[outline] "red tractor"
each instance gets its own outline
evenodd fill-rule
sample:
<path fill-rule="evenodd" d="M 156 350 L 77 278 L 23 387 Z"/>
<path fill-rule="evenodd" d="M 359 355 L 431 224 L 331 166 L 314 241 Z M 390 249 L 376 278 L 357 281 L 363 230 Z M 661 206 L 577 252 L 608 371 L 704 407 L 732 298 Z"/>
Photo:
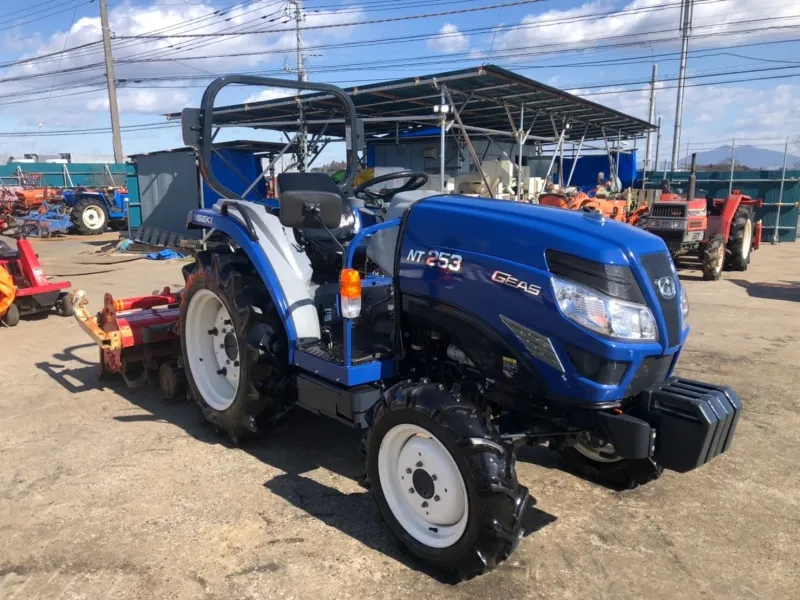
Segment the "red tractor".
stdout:
<path fill-rule="evenodd" d="M 673 193 L 666 181 L 662 185 L 662 196 L 652 205 L 644 226 L 648 231 L 664 239 L 674 259 L 693 254 L 701 261 L 703 276 L 705 280 L 718 280 L 723 270 L 745 271 L 748 267 L 752 252 L 760 247 L 762 224 L 756 220 L 754 209 L 761 206 L 762 200 L 754 200 L 735 189 L 726 199 L 695 196 L 696 179 L 695 172 L 695 159 L 693 155 L 688 194 L 684 195 Z"/>

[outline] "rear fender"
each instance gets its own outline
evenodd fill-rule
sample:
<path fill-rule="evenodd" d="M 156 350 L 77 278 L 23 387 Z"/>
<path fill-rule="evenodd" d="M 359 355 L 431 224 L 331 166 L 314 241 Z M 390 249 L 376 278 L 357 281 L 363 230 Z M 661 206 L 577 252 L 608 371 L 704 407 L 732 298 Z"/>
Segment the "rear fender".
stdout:
<path fill-rule="evenodd" d="M 264 206 L 246 202 L 236 202 L 242 211 L 246 211 L 257 239 L 253 241 L 244 220 L 234 211 L 230 211 L 226 217 L 213 209 L 196 209 L 190 212 L 187 221 L 187 227 L 213 229 L 222 232 L 235 241 L 252 263 L 265 285 L 284 325 L 290 345 L 289 360 L 293 360 L 295 347 L 299 341 L 319 340 L 320 334 L 319 318 L 308 287 L 311 272 L 305 255 L 291 248 L 277 217 L 267 213 Z"/>
<path fill-rule="evenodd" d="M 707 239 L 711 239 L 714 235 L 719 234 L 723 236 L 726 244 L 728 240 L 733 219 L 740 206 L 743 202 L 749 206 L 754 204 L 749 198 L 739 194 L 732 194 L 722 201 L 722 209 L 719 215 L 710 216 L 708 224 Z"/>

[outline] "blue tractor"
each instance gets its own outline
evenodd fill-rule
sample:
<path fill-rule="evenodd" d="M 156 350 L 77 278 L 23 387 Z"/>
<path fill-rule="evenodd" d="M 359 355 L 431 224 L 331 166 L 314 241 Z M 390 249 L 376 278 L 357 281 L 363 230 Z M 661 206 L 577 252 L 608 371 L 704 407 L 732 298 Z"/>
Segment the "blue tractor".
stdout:
<path fill-rule="evenodd" d="M 63 191 L 63 203 L 71 209 L 70 217 L 74 228 L 80 233 L 86 235 L 98 235 L 104 232 L 109 226 L 119 230 L 127 227 L 129 196 L 127 190 L 118 188 L 108 188 L 97 190 L 82 188 Z"/>
<path fill-rule="evenodd" d="M 291 407 L 298 406 L 366 431 L 363 443 L 368 481 L 383 517 L 407 548 L 431 564 L 469 577 L 492 568 L 508 557 L 520 542 L 530 495 L 515 473 L 515 450 L 524 444 L 548 445 L 573 469 L 616 486 L 632 487 L 659 478 L 664 468 L 684 473 L 703 465 L 730 448 L 742 402 L 730 388 L 671 376 L 688 333 L 689 304 L 664 241 L 644 231 L 588 213 L 423 191 L 428 176 L 420 171 L 390 175 L 407 181 L 402 187 L 377 192 L 375 179 L 352 189 L 358 159 L 356 142 L 349 145 L 347 169 L 340 186 L 325 174 L 287 173 L 278 176 L 278 206 L 243 200 L 220 183 L 211 168 L 215 97 L 230 84 L 322 91 L 343 104 L 347 129 L 357 131 L 357 115 L 350 95 L 335 86 L 236 75 L 214 81 L 204 93 L 202 108 L 184 110 L 184 140 L 196 149 L 205 179 L 223 198 L 211 209 L 196 209 L 188 215 L 188 227 L 205 229 L 205 248 L 187 268 L 180 312 L 181 359 L 191 394 L 206 418 L 237 441 L 265 430 Z"/>

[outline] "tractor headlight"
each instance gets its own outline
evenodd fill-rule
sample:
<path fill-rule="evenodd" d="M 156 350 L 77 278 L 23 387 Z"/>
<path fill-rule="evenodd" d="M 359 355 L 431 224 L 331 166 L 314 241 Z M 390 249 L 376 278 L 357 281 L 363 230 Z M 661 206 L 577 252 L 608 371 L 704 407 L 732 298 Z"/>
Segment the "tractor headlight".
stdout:
<path fill-rule="evenodd" d="M 563 315 L 577 324 L 600 334 L 617 339 L 643 341 L 656 341 L 658 336 L 655 320 L 651 311 L 647 306 L 616 299 L 594 290 L 564 279 L 553 277 L 552 282 L 556 301 Z"/>
<path fill-rule="evenodd" d="M 685 286 L 681 285 L 680 287 L 681 299 L 681 304 L 682 320 L 684 329 L 688 327 L 688 323 L 689 307 L 688 298 L 686 293 Z"/>

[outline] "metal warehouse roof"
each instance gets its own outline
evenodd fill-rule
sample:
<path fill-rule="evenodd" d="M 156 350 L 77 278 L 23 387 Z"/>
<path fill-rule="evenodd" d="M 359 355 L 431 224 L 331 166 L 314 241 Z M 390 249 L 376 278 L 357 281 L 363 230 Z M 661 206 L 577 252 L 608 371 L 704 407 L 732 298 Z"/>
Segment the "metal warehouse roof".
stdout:
<path fill-rule="evenodd" d="M 572 138 L 584 136 L 586 141 L 620 136 L 624 139 L 640 137 L 656 127 L 644 121 L 535 81 L 494 65 L 486 65 L 467 69 L 348 88 L 365 128 L 366 138 L 401 134 L 437 124 L 439 116 L 434 114 L 434 106 L 441 104 L 442 87 L 446 88 L 465 126 L 477 132 L 512 134 L 519 125 L 521 111 L 524 106 L 523 128 L 533 139 L 556 140 L 565 123 L 569 123 L 573 132 Z M 312 93 L 261 102 L 219 107 L 214 110 L 214 126 L 244 126 L 295 132 L 298 128 L 297 101 L 303 101 L 308 133 L 344 137 L 342 108 L 336 99 L 327 93 Z M 171 114 L 169 118 L 179 118 L 181 114 Z"/>

